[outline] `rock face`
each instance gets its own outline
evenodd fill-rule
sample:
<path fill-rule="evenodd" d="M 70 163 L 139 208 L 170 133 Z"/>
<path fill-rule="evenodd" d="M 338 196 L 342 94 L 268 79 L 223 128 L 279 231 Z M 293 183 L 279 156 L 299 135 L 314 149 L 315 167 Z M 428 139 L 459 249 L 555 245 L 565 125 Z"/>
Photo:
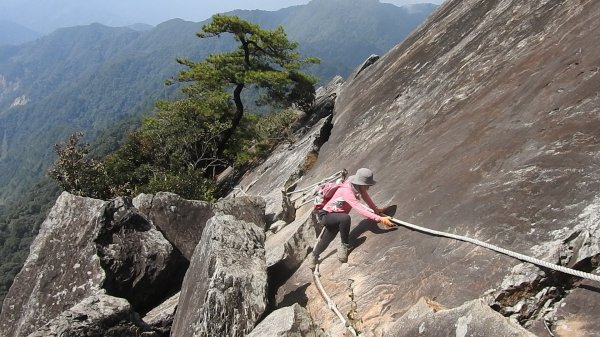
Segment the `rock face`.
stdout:
<path fill-rule="evenodd" d="M 295 181 L 311 168 L 315 161 L 321 146 L 327 141 L 331 128 L 331 120 L 336 98 L 343 82 L 340 77 L 336 77 L 327 86 L 318 89 L 315 106 L 305 117 L 301 127 L 296 134 L 298 138 L 293 144 L 283 144 L 277 147 L 268 159 L 263 163 L 243 177 L 231 196 L 250 195 L 266 196 L 275 191 L 284 190 L 291 186 Z"/>
<path fill-rule="evenodd" d="M 549 1 L 524 2 L 513 0 L 469 1 L 447 0 L 415 33 L 345 84 L 337 99 L 331 135 L 320 151 L 315 167 L 304 177 L 299 189 L 345 168 L 351 173 L 364 166 L 373 169 L 377 183 L 369 192 L 378 205 L 398 204 L 396 218 L 431 228 L 469 236 L 552 262 L 598 272 L 598 233 L 588 215 L 598 204 L 600 185 L 600 95 L 600 43 L 600 3 L 596 1 L 563 2 Z M 347 304 L 344 285 L 352 278 L 358 315 L 362 319 L 367 335 L 385 336 L 395 320 L 422 296 L 433 297 L 451 307 L 498 292 L 497 308 L 529 328 L 545 319 L 552 326 L 558 305 L 572 295 L 593 298 L 594 289 L 579 286 L 578 280 L 532 267 L 521 276 L 518 261 L 469 244 L 402 229 L 387 232 L 353 214 L 352 239 L 365 238 L 350 254 L 349 263 L 341 266 L 334 258 L 326 258 L 320 271 L 328 278 L 324 284 L 336 301 Z M 340 331 L 332 313 L 320 299 L 312 285 L 306 289 L 310 310 L 329 334 Z M 584 335 L 591 330 L 581 326 L 595 326 L 594 319 L 572 307 L 561 323 Z M 308 272 L 302 269 L 283 286 L 278 297 L 297 291 L 297 285 L 311 281 Z M 518 314 L 526 305 L 528 314 Z"/>
<path fill-rule="evenodd" d="M 264 253 L 265 230 L 253 224 L 239 220 L 230 215 L 217 215 L 209 220 L 201 240 L 194 253 L 189 270 L 185 277 L 171 335 L 175 337 L 192 336 L 243 336 L 251 331 L 267 307 L 267 277 Z"/>
<path fill-rule="evenodd" d="M 60 337 L 64 336 L 75 337 L 120 337 L 135 336 L 158 337 L 140 318 L 125 299 L 124 299 L 101 294 L 88 297 L 70 309 L 65 311 L 38 330 L 28 336 L 31 337 Z"/>
<path fill-rule="evenodd" d="M 157 231 L 126 200 L 118 199 L 108 202 L 74 196 L 64 192 L 53 207 L 31 247 L 31 251 L 23 269 L 17 276 L 4 302 L 0 320 L 0 336 L 26 336 L 84 299 L 104 292 L 126 298 L 133 303 L 136 311 L 143 311 L 158 303 L 182 281 L 184 268 L 180 264 L 185 261 Z"/>
<path fill-rule="evenodd" d="M 187 259 L 191 260 L 195 248 L 202 236 L 207 221 L 217 213 L 234 215 L 238 219 L 254 223 L 265 228 L 265 202 L 261 198 L 253 197 L 238 197 L 232 200 L 223 200 L 213 204 L 205 201 L 187 200 L 175 194 L 166 192 L 160 192 L 155 195 L 142 194 L 133 199 L 133 203 L 165 236 L 174 246 L 178 248 Z"/>
<path fill-rule="evenodd" d="M 285 275 L 289 276 L 291 272 L 295 271 L 301 264 L 311 250 L 318 235 L 316 226 L 313 222 L 311 213 L 307 213 L 291 223 L 275 234 L 269 237 L 265 245 L 267 266 L 272 274 L 281 277 Z"/>
<path fill-rule="evenodd" d="M 326 335 L 315 325 L 309 312 L 298 304 L 295 304 L 291 306 L 279 309 L 273 312 L 262 321 L 247 337 L 307 337 L 311 336 L 318 337 L 325 337 Z"/>
<path fill-rule="evenodd" d="M 198 242 L 199 242 L 207 220 L 213 216 L 214 214 L 210 203 L 202 201 L 186 200 L 175 194 L 171 193 L 160 192 L 155 195 L 142 194 L 133 199 L 133 203 L 152 223 L 160 229 L 167 239 L 175 245 L 188 260 L 190 259 Z"/>
<path fill-rule="evenodd" d="M 516 323 L 509 320 L 493 310 L 481 301 L 475 300 L 468 302 L 458 308 L 447 310 L 439 304 L 422 297 L 419 302 L 409 309 L 404 316 L 400 318 L 390 330 L 389 337 L 419 336 L 428 337 L 438 337 L 455 336 L 459 337 L 472 336 L 500 336 L 531 337 L 535 336 Z"/>

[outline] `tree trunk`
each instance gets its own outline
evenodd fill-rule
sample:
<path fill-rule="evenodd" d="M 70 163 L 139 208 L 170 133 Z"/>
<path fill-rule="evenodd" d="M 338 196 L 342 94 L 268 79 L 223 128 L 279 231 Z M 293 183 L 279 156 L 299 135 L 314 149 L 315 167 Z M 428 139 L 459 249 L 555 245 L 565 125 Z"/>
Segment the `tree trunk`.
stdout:
<path fill-rule="evenodd" d="M 233 96 L 235 105 L 236 107 L 236 111 L 232 119 L 230 128 L 224 131 L 219 144 L 217 153 L 218 157 L 222 157 L 224 151 L 228 142 L 231 138 L 239 125 L 242 119 L 244 111 L 244 107 L 241 98 L 241 93 L 245 85 L 243 82 L 235 87 Z"/>

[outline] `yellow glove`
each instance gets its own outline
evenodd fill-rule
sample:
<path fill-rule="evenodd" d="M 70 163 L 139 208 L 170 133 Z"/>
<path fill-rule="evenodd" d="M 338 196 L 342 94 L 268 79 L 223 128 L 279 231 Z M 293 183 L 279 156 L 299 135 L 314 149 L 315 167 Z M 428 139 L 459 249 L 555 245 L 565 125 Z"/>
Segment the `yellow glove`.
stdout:
<path fill-rule="evenodd" d="M 386 226 L 389 227 L 393 227 L 396 226 L 392 223 L 391 218 L 391 217 L 386 216 L 384 217 L 380 217 L 380 223 L 382 223 Z"/>

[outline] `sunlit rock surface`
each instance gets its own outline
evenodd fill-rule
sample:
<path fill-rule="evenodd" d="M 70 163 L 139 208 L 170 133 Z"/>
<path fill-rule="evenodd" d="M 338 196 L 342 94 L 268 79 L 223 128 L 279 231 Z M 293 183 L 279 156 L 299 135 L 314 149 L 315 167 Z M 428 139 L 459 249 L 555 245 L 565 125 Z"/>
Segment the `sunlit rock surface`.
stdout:
<path fill-rule="evenodd" d="M 265 262 L 264 242 L 265 238 L 264 229 L 254 224 L 239 220 L 230 215 L 217 215 L 208 221 L 203 235 L 193 255 L 190 266 L 184 280 L 173 325 L 171 336 L 244 336 L 252 330 L 266 309 L 267 303 L 267 272 Z"/>
<path fill-rule="evenodd" d="M 23 268 L 16 278 L 4 302 L 0 322 L 0 335 L 8 337 L 17 336 L 26 336 L 88 297 L 106 293 L 110 295 L 125 298 L 133 308 L 132 311 L 147 311 L 180 285 L 187 263 L 162 235 L 131 204 L 127 199 L 116 199 L 108 202 L 75 196 L 65 192 L 59 198 L 41 227 L 40 232 L 32 244 L 30 254 Z"/>
<path fill-rule="evenodd" d="M 589 210 L 597 205 L 600 188 L 600 43 L 600 3 L 596 1 L 469 1 L 446 1 L 414 34 L 344 85 L 335 105 L 332 134 L 321 149 L 316 164 L 297 187 L 304 187 L 346 167 L 351 173 L 362 167 L 372 168 L 379 183 L 370 189 L 371 196 L 381 206 L 397 204 L 396 218 L 442 231 L 469 236 L 552 262 L 598 273 L 598 225 L 590 225 Z M 358 316 L 362 319 L 366 336 L 385 336 L 393 323 L 424 295 L 454 308 L 474 299 L 497 295 L 496 301 L 486 302 L 540 335 L 539 323 L 545 321 L 551 330 L 595 326 L 599 315 L 570 306 L 559 326 L 553 326 L 560 301 L 572 295 L 596 298 L 597 288 L 580 286 L 579 280 L 533 267 L 513 271 L 520 261 L 468 244 L 404 229 L 386 231 L 354 214 L 352 240 L 360 239 L 344 266 L 335 259 L 333 243 L 322 266 L 323 284 L 344 311 L 349 308 L 347 282 L 352 279 Z M 311 284 L 304 292 L 311 313 L 331 335 L 345 331 Z M 312 280 L 307 268 L 301 268 L 277 294 L 282 299 Z M 589 334 L 590 328 L 578 328 Z"/>

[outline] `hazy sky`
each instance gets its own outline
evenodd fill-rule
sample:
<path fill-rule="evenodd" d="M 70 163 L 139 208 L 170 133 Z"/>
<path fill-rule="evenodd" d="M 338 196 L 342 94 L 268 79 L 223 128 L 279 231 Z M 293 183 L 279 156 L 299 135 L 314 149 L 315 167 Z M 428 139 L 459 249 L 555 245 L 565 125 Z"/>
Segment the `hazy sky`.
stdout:
<path fill-rule="evenodd" d="M 231 0 L 227 1 L 219 0 L 204 1 L 182 0 L 173 0 L 169 1 L 163 0 L 145 0 L 148 4 L 155 8 L 153 20 L 153 23 L 159 23 L 171 18 L 176 17 L 192 21 L 200 21 L 208 18 L 215 13 L 231 11 L 237 9 L 249 9 L 276 10 L 296 5 L 307 4 L 311 0 L 244 0 Z M 439 4 L 444 0 L 380 0 L 380 2 L 392 3 L 398 5 L 427 2 Z M 128 6 L 121 2 L 122 6 Z M 132 10 L 136 6 L 130 6 Z"/>
<path fill-rule="evenodd" d="M 201 21 L 207 19 L 215 13 L 230 11 L 236 9 L 248 9 L 275 10 L 296 5 L 306 4 L 311 0 L 210 0 L 206 1 L 194 0 L 0 0 L 0 20 L 8 20 L 38 31 L 46 33 L 60 27 L 88 24 L 94 22 L 98 22 L 113 26 L 119 26 L 137 23 L 157 24 L 173 18 L 180 18 L 191 21 Z M 427 2 L 439 4 L 444 0 L 379 0 L 398 5 Z"/>

